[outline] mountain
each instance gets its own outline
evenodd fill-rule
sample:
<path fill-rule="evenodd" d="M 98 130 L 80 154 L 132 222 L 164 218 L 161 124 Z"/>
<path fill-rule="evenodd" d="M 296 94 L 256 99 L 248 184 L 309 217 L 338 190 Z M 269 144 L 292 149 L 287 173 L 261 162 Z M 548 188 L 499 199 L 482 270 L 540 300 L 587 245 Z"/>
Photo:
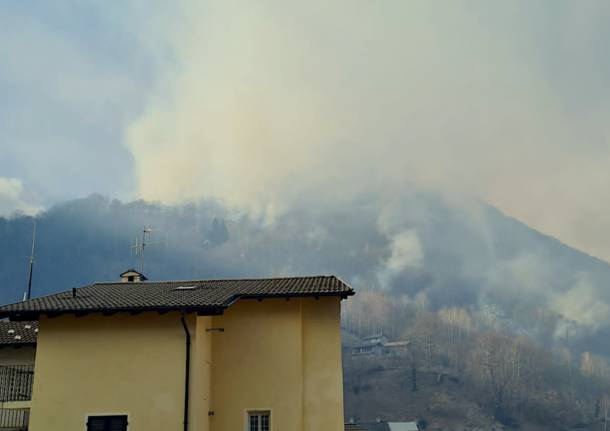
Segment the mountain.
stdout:
<path fill-rule="evenodd" d="M 348 201 L 306 202 L 271 216 L 260 213 L 231 208 L 211 199 L 177 206 L 139 201 L 125 203 L 98 195 L 60 203 L 34 217 L 18 214 L 0 219 L 0 302 L 19 302 L 26 286 L 33 222 L 37 225 L 33 296 L 39 296 L 98 281 L 116 280 L 123 270 L 140 265 L 139 257 L 132 256 L 132 244 L 140 242 L 143 228 L 149 226 L 144 273 L 151 279 L 190 279 L 297 275 L 333 273 L 350 283 L 359 293 L 344 303 L 344 328 L 356 339 L 380 331 L 394 340 L 409 339 L 410 349 L 406 356 L 386 361 L 359 361 L 344 353 L 346 413 L 372 422 L 381 412 L 386 419 L 424 418 L 438 424 L 464 424 L 469 429 L 516 423 L 535 427 L 565 422 L 599 424 L 600 406 L 610 406 L 610 370 L 608 338 L 610 330 L 610 265 L 536 231 L 480 201 L 408 189 L 382 195 L 364 195 Z M 414 375 L 418 375 L 419 390 L 412 391 Z"/>
<path fill-rule="evenodd" d="M 347 202 L 304 203 L 278 214 L 272 219 L 256 213 L 228 208 L 218 201 L 206 200 L 183 205 L 165 205 L 140 201 L 125 203 L 97 195 L 58 204 L 35 217 L 38 229 L 32 294 L 38 296 L 97 281 L 115 280 L 125 268 L 139 265 L 130 247 L 145 226 L 152 226 L 145 258 L 145 273 L 151 279 L 272 276 L 291 274 L 335 273 L 362 291 L 373 289 L 404 301 L 418 303 L 430 311 L 455 306 L 484 311 L 514 333 L 526 335 L 547 344 L 566 338 L 575 350 L 609 354 L 607 345 L 596 341 L 610 332 L 610 265 L 534 230 L 484 203 L 469 199 L 448 198 L 439 194 L 410 189 L 384 195 L 365 195 Z M 20 301 L 26 284 L 33 221 L 32 217 L 17 214 L 0 219 L 0 302 Z"/>

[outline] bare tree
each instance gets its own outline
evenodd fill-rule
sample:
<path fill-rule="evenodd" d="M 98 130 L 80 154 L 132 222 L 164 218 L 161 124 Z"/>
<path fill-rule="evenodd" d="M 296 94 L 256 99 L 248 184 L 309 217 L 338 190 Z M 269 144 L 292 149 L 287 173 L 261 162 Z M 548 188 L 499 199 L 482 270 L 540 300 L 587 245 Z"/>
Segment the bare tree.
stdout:
<path fill-rule="evenodd" d="M 610 410 L 610 397 L 606 394 L 604 394 L 601 399 L 600 402 L 600 411 L 602 415 L 603 431 L 607 431 L 608 426 L 608 422 Z"/>

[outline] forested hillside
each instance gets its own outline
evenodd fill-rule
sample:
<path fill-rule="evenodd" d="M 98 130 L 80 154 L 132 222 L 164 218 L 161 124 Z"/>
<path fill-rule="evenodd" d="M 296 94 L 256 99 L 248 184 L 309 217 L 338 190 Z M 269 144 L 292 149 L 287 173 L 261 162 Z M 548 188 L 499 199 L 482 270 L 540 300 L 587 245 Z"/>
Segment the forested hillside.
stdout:
<path fill-rule="evenodd" d="M 593 413 L 606 390 L 610 305 L 610 265 L 539 233 L 479 201 L 449 201 L 434 193 L 406 190 L 391 196 L 366 196 L 347 202 L 336 202 L 321 208 L 304 205 L 270 216 L 229 208 L 217 201 L 201 201 L 177 207 L 140 201 L 124 203 L 97 195 L 59 204 L 36 216 L 37 240 L 32 295 L 37 296 L 97 281 L 115 280 L 121 271 L 139 264 L 130 247 L 145 225 L 152 228 L 146 253 L 145 272 L 150 279 L 174 279 L 295 275 L 335 273 L 354 286 L 359 294 L 345 303 L 345 327 L 360 336 L 382 331 L 394 339 L 407 338 L 413 341 L 413 362 L 419 370 L 442 368 L 458 375 L 501 416 L 522 418 L 534 414 L 540 404 L 567 412 L 580 408 Z M 25 289 L 34 218 L 17 214 L 0 220 L 0 301 L 19 301 Z"/>
<path fill-rule="evenodd" d="M 568 337 L 586 347 L 592 334 L 606 332 L 610 321 L 610 265 L 537 232 L 482 203 L 447 201 L 438 195 L 410 190 L 391 197 L 369 196 L 320 208 L 306 206 L 296 207 L 271 218 L 224 207 L 220 202 L 205 201 L 179 206 L 170 206 L 140 201 L 124 203 L 97 195 L 56 205 L 36 217 L 38 229 L 33 293 L 40 295 L 97 281 L 115 279 L 122 270 L 139 264 L 130 247 L 145 225 L 153 228 L 148 240 L 158 243 L 147 246 L 145 273 L 152 279 L 263 276 L 294 274 L 335 273 L 361 291 L 376 289 L 400 301 L 419 302 L 428 310 L 435 311 L 445 307 L 463 307 L 491 311 L 513 331 L 544 341 Z M 26 284 L 33 220 L 29 216 L 15 215 L 0 219 L 0 300 L 4 302 L 20 300 Z M 532 325 L 532 318 L 542 314 L 547 317 Z M 602 353 L 605 347 L 598 343 L 592 349 Z"/>
<path fill-rule="evenodd" d="M 500 429 L 504 426 L 532 430 L 568 430 L 577 429 L 602 430 L 610 411 L 610 363 L 608 359 L 585 351 L 579 355 L 569 349 L 569 339 L 556 339 L 551 347 L 542 345 L 527 335 L 513 333 L 493 310 L 477 311 L 473 308 L 447 307 L 432 313 L 417 303 L 398 303 L 383 293 L 370 292 L 347 304 L 343 324 L 346 331 L 344 355 L 346 418 L 364 422 L 372 422 L 379 418 L 392 421 L 423 419 L 432 426 L 441 429 Z M 359 344 L 359 335 L 390 333 L 393 339 L 408 341 L 409 347 L 392 355 L 352 355 L 351 347 Z M 541 309 L 528 320 L 533 327 L 545 326 L 552 317 Z"/>

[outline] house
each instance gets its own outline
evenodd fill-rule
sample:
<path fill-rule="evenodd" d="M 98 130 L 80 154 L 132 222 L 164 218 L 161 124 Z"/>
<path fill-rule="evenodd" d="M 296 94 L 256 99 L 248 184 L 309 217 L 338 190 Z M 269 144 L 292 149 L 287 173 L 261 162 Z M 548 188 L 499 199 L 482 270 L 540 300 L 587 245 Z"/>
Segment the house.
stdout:
<path fill-rule="evenodd" d="M 410 341 L 396 341 L 392 342 L 388 342 L 384 344 L 384 353 L 386 356 L 397 357 L 405 356 L 407 353 L 410 345 Z"/>
<path fill-rule="evenodd" d="M 27 430 L 32 388 L 34 365 L 36 350 L 36 341 L 38 330 L 37 322 L 12 322 L 1 319 L 0 324 L 0 430 Z"/>
<path fill-rule="evenodd" d="M 390 342 L 386 336 L 382 334 L 376 334 L 361 338 L 362 342 L 351 347 L 351 355 L 354 356 L 364 355 L 375 356 L 401 356 L 406 354 L 410 341 L 398 341 Z"/>
<path fill-rule="evenodd" d="M 420 429 L 415 421 L 407 422 L 387 422 L 379 420 L 375 422 L 371 422 L 360 424 L 359 426 L 366 431 L 419 431 Z"/>
<path fill-rule="evenodd" d="M 382 334 L 376 334 L 368 336 L 362 338 L 362 343 L 352 347 L 352 355 L 366 355 L 383 356 L 383 345 L 388 342 L 388 338 Z"/>
<path fill-rule="evenodd" d="M 390 430 L 391 431 L 418 431 L 419 429 L 417 422 L 413 421 L 409 422 L 388 422 L 388 426 Z"/>
<path fill-rule="evenodd" d="M 199 431 L 342 430 L 344 426 L 340 334 L 340 301 L 355 293 L 351 288 L 334 276 L 226 280 L 144 281 L 138 274 L 124 274 L 120 282 L 98 283 L 39 298 L 0 307 L 0 318 L 10 318 L 13 322 L 38 321 L 38 334 L 29 425 L 29 431 L 165 431 L 170 430 Z"/>

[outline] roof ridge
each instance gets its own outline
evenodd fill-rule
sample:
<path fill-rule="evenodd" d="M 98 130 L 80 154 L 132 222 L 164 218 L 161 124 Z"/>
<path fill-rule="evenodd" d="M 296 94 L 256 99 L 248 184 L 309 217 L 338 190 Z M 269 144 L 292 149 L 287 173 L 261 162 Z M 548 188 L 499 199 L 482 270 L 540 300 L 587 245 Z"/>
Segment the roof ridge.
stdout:
<path fill-rule="evenodd" d="M 58 295 L 64 293 L 68 293 L 72 291 L 72 289 L 79 289 L 96 285 L 94 284 L 88 284 L 83 286 L 71 288 L 67 290 L 57 291 L 59 292 L 50 293 L 40 296 L 33 297 L 29 299 L 6 304 L 2 304 L 1 307 L 5 307 L 10 306 L 21 304 L 35 300 L 39 300 Z"/>
<path fill-rule="evenodd" d="M 193 279 L 171 280 L 148 280 L 140 282 L 125 282 L 119 281 L 97 282 L 80 287 L 88 287 L 98 285 L 112 285 L 116 284 L 121 285 L 125 284 L 130 285 L 156 284 L 169 283 L 183 283 L 206 282 L 220 282 L 249 281 L 282 280 L 307 279 L 310 278 L 335 278 L 343 282 L 339 277 L 333 274 L 326 275 L 312 275 L 292 276 L 248 278 L 229 278 L 207 279 Z"/>

